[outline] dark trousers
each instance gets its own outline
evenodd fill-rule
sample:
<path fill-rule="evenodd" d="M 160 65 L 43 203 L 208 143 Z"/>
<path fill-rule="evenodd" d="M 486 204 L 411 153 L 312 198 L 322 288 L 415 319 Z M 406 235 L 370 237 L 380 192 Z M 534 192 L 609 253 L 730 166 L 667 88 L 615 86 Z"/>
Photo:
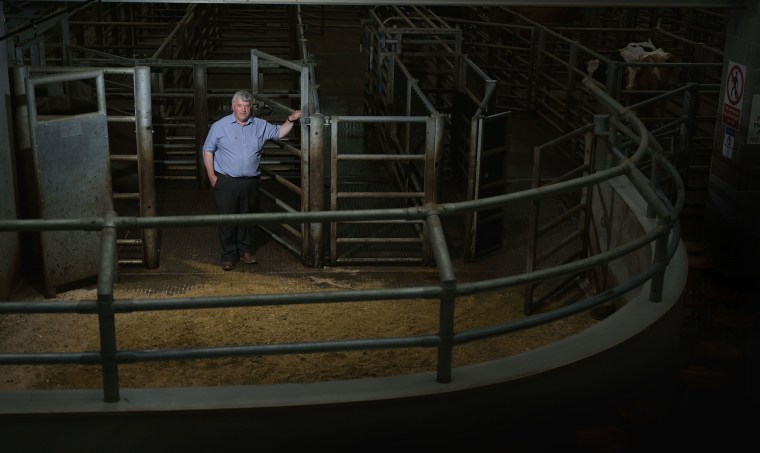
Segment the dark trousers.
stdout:
<path fill-rule="evenodd" d="M 214 190 L 217 214 L 242 214 L 256 212 L 258 198 L 259 178 L 235 178 L 219 174 Z M 241 224 L 239 225 L 225 225 L 219 227 L 218 232 L 222 250 L 221 261 L 237 261 L 240 255 L 247 251 L 253 252 L 253 224 Z"/>

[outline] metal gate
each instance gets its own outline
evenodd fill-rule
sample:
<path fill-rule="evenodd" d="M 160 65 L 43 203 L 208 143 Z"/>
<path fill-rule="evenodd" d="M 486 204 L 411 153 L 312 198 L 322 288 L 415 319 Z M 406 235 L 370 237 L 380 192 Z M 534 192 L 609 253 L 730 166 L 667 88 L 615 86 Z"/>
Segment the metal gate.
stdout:
<path fill-rule="evenodd" d="M 113 210 L 103 70 L 70 74 L 42 76 L 26 80 L 27 103 L 29 115 L 32 151 L 38 195 L 39 217 L 43 219 L 55 219 L 101 217 L 106 213 Z M 100 233 L 96 231 L 44 231 L 40 236 L 45 292 L 45 297 L 54 297 L 58 286 L 97 276 L 100 264 Z M 98 111 L 68 116 L 47 116 L 43 119 L 37 111 L 36 87 L 40 85 L 94 79 Z"/>
<path fill-rule="evenodd" d="M 436 187 L 434 192 L 441 193 L 442 201 L 474 200 L 504 193 L 506 188 L 507 124 L 507 112 L 499 111 L 496 102 L 497 81 L 461 52 L 462 42 L 461 30 L 450 26 L 431 11 L 418 8 L 396 9 L 379 6 L 371 10 L 372 21 L 364 28 L 363 40 L 367 49 L 368 84 L 365 94 L 368 104 L 368 110 L 374 114 L 418 114 L 449 113 L 447 126 L 443 132 L 441 163 L 442 178 L 448 178 L 444 187 Z M 464 258 L 473 260 L 504 246 L 505 226 L 503 209 L 470 214 L 466 217 L 464 227 Z M 428 108 L 415 110 L 408 107 L 413 103 L 422 104 Z M 407 96 L 412 89 L 419 91 L 412 97 Z"/>
<path fill-rule="evenodd" d="M 330 210 L 390 209 L 414 207 L 436 202 L 439 163 L 444 120 L 442 115 L 425 116 L 373 117 L 331 117 Z M 432 263 L 432 255 L 423 222 L 388 220 L 381 219 L 373 222 L 333 222 L 330 226 L 330 259 L 333 264 L 360 263 Z M 342 129 L 362 130 L 364 125 L 371 125 L 383 139 L 369 140 L 363 147 L 360 140 L 338 140 Z"/>
<path fill-rule="evenodd" d="M 312 210 L 322 210 L 322 202 L 319 198 L 312 200 L 309 187 L 321 185 L 321 169 L 310 170 L 310 151 L 311 147 L 310 118 L 316 113 L 310 95 L 314 87 L 313 72 L 308 64 L 301 64 L 287 60 L 253 49 L 251 53 L 251 76 L 252 90 L 257 114 L 276 124 L 282 123 L 286 117 L 296 109 L 302 110 L 301 124 L 296 124 L 290 136 L 276 141 L 269 141 L 265 146 L 261 167 L 262 181 L 260 188 L 261 209 L 268 212 L 304 212 Z M 259 225 L 271 238 L 300 258 L 307 264 L 318 265 L 321 261 L 319 254 L 322 230 L 303 223 L 283 224 L 269 226 Z M 316 134 L 315 151 L 320 152 L 323 134 Z M 318 180 L 310 183 L 312 177 Z"/>
<path fill-rule="evenodd" d="M 472 161 L 469 167 L 471 175 L 467 200 L 475 200 L 500 195 L 507 193 L 508 120 L 510 111 L 472 119 L 478 126 L 473 128 Z M 467 218 L 465 233 L 465 242 L 466 258 L 472 260 L 502 248 L 506 245 L 506 230 L 505 221 L 506 211 L 503 207 L 485 211 L 475 211 Z"/>
<path fill-rule="evenodd" d="M 108 126 L 106 133 L 108 155 L 109 191 L 112 195 L 114 209 L 118 215 L 137 215 L 147 217 L 156 215 L 156 193 L 153 169 L 153 136 L 151 102 L 150 69 L 144 65 L 132 68 L 104 68 L 100 70 L 105 77 L 107 122 Z M 27 81 L 31 79 L 33 85 L 44 84 L 45 89 L 33 94 L 43 110 L 36 116 L 46 118 L 41 125 L 63 124 L 76 118 L 81 121 L 79 112 L 93 108 L 99 102 L 97 88 L 84 83 L 90 73 L 80 68 L 47 66 L 41 67 L 14 66 L 14 94 L 19 97 L 27 96 Z M 119 264 L 141 264 L 150 269 L 159 267 L 159 232 L 155 227 L 136 230 L 125 230 L 117 241 L 119 248 Z M 20 169 L 37 168 L 30 151 L 32 128 L 25 103 L 16 107 L 16 126 L 18 130 Z M 25 185 L 23 192 L 24 217 L 38 217 L 39 211 L 35 173 L 25 174 L 20 183 Z M 49 120 L 51 109 L 55 109 L 57 124 Z M 37 248 L 37 238 L 30 239 L 26 245 Z M 31 255 L 38 256 L 41 250 L 35 249 Z M 76 146 L 85 146 L 85 142 L 77 142 Z M 75 154 L 79 159 L 79 150 Z M 72 76 L 62 74 L 77 74 Z"/>
<path fill-rule="evenodd" d="M 532 200 L 530 206 L 529 233 L 526 271 L 531 272 L 540 269 L 564 264 L 587 257 L 590 253 L 589 230 L 593 192 L 588 186 L 574 191 L 566 191 L 561 197 Z M 532 187 L 536 188 L 594 173 L 596 168 L 596 146 L 590 125 L 571 132 L 552 141 L 534 148 L 533 161 Z M 593 277 L 594 270 L 587 270 L 564 277 L 526 285 L 525 290 L 524 313 L 531 314 L 547 302 L 573 294 L 567 288 L 574 284 L 579 288 L 595 281 L 595 288 L 601 287 L 599 281 Z M 577 167 L 566 159 L 562 159 L 561 143 L 580 138 L 584 138 L 585 148 L 583 164 Z"/>

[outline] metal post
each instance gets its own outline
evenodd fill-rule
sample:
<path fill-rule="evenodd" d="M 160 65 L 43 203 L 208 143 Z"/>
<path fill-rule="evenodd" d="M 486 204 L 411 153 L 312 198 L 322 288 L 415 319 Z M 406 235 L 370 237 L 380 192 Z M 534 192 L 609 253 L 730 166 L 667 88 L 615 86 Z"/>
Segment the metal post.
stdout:
<path fill-rule="evenodd" d="M 69 15 L 63 15 L 59 21 L 61 37 L 61 50 L 62 66 L 73 66 L 72 62 L 71 50 L 69 47 L 70 38 Z"/>
<path fill-rule="evenodd" d="M 259 57 L 255 54 L 255 49 L 251 49 L 251 88 L 253 94 L 258 94 L 261 92 L 260 88 L 264 82 L 261 79 L 259 71 Z"/>
<path fill-rule="evenodd" d="M 26 81 L 30 74 L 28 66 L 13 66 L 13 82 L 16 111 L 14 116 L 15 120 L 16 133 L 15 135 L 18 145 L 18 150 L 29 150 L 31 147 L 31 142 L 27 104 L 26 99 Z"/>
<path fill-rule="evenodd" d="M 692 137 L 696 129 L 695 127 L 697 107 L 697 95 L 696 84 L 691 84 L 691 88 L 683 93 L 683 110 L 686 116 L 685 120 L 680 127 L 678 145 L 679 145 L 678 154 L 675 164 L 686 184 L 687 190 L 692 187 L 691 168 L 691 156 L 689 155 L 691 151 Z"/>
<path fill-rule="evenodd" d="M 117 257 L 117 237 L 115 223 L 116 213 L 112 211 L 106 214 L 104 226 L 101 232 L 101 254 L 100 269 L 98 275 L 98 291 L 97 300 L 100 340 L 101 365 L 103 373 L 104 402 L 118 402 L 120 398 L 119 393 L 118 367 L 116 361 L 116 337 L 115 318 L 113 306 L 113 291 Z"/>
<path fill-rule="evenodd" d="M 310 103 L 310 89 L 309 66 L 301 66 L 299 73 L 299 81 L 300 97 L 299 108 L 302 113 L 299 142 L 301 150 L 300 156 L 301 160 L 301 202 L 302 210 L 321 210 L 322 178 L 317 176 L 319 186 L 311 183 L 313 177 L 321 174 L 321 168 L 323 145 L 315 143 L 318 149 L 313 155 L 311 151 L 312 138 L 323 141 L 322 127 L 318 125 L 311 125 L 308 121 L 311 110 Z M 302 239 L 301 255 L 307 257 L 307 261 L 313 259 L 312 266 L 319 266 L 322 260 L 321 253 L 322 247 L 317 241 L 321 241 L 321 224 L 314 233 L 318 235 L 316 239 L 311 238 L 312 228 L 315 224 L 300 223 Z M 316 171 L 312 171 L 311 160 L 314 156 L 316 160 Z M 321 198 L 315 201 L 316 207 L 311 202 L 313 197 Z M 316 252 L 319 256 L 311 253 Z"/>
<path fill-rule="evenodd" d="M 324 117 L 320 112 L 309 118 L 308 126 L 309 132 L 309 151 L 308 172 L 309 212 L 324 211 L 324 178 L 325 128 L 325 122 Z M 311 264 L 315 267 L 321 267 L 324 260 L 324 249 L 323 244 L 324 224 L 320 222 L 309 223 L 308 247 Z"/>
<path fill-rule="evenodd" d="M 456 279 L 439 215 L 432 215 L 426 218 L 426 227 L 430 232 L 430 241 L 439 271 L 440 282 L 443 292 L 440 299 L 439 316 L 439 337 L 441 341 L 438 347 L 437 362 L 437 383 L 450 383 L 452 378 L 453 349 L 455 309 L 455 301 Z"/>
<path fill-rule="evenodd" d="M 28 114 L 26 90 L 26 81 L 29 77 L 30 73 L 28 66 L 13 66 L 13 90 L 15 110 L 14 116 L 16 145 L 15 154 L 16 166 L 18 173 L 19 218 L 38 218 L 41 209 L 36 175 L 31 140 L 30 124 Z M 36 262 L 41 259 L 41 233 L 37 231 L 19 232 L 20 264 L 23 274 L 38 266 Z"/>
<path fill-rule="evenodd" d="M 202 148 L 208 129 L 208 111 L 207 88 L 207 79 L 206 66 L 203 64 L 195 64 L 193 67 L 194 73 L 193 77 L 194 97 L 195 133 L 196 155 L 196 178 L 200 189 L 208 189 L 210 185 L 207 177 L 203 160 L 203 152 Z"/>
<path fill-rule="evenodd" d="M 443 145 L 445 129 L 444 116 L 440 114 L 436 114 L 427 118 L 426 123 L 425 163 L 424 172 L 424 184 L 425 204 L 433 203 L 437 203 L 440 197 L 440 186 L 439 182 L 442 169 Z M 428 241 L 426 236 L 429 234 L 424 228 L 422 242 L 422 259 L 424 264 L 433 264 L 433 255 Z"/>
<path fill-rule="evenodd" d="M 612 154 L 610 151 L 611 144 L 609 140 L 610 133 L 609 122 L 609 115 L 594 115 L 594 127 L 593 131 L 595 138 L 596 145 L 595 166 L 596 169 L 604 169 L 612 167 Z"/>
<path fill-rule="evenodd" d="M 664 277 L 667 266 L 667 251 L 669 234 L 672 230 L 668 226 L 671 222 L 671 218 L 659 218 L 658 225 L 665 227 L 666 233 L 660 235 L 656 240 L 654 250 L 653 263 L 657 265 L 662 265 L 661 270 L 654 274 L 650 281 L 650 291 L 649 300 L 653 302 L 661 302 L 664 285 Z"/>
<path fill-rule="evenodd" d="M 661 168 L 659 161 L 652 156 L 651 155 L 653 154 L 650 149 L 651 168 L 650 169 L 650 183 L 654 191 L 658 193 L 661 192 L 661 178 L 660 174 Z M 654 209 L 651 204 L 647 204 L 646 217 L 650 219 L 654 219 L 656 214 Z"/>
<path fill-rule="evenodd" d="M 156 196 L 154 167 L 152 113 L 151 72 L 149 67 L 142 66 L 134 68 L 135 114 L 139 181 L 140 217 L 151 217 L 156 216 Z M 159 266 L 158 230 L 154 228 L 147 228 L 142 230 L 143 240 L 143 266 L 153 270 Z"/>

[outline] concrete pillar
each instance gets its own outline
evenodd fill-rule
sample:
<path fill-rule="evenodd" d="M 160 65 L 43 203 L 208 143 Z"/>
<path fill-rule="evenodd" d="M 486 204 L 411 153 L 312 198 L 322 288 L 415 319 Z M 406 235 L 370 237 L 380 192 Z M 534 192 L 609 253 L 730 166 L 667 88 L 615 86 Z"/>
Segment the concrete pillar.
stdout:
<path fill-rule="evenodd" d="M 713 153 L 704 223 L 704 240 L 707 252 L 716 259 L 717 270 L 726 276 L 744 279 L 757 279 L 760 275 L 760 39 L 757 31 L 760 27 L 760 0 L 748 0 L 746 8 L 732 11 L 727 29 L 722 89 L 718 107 L 718 117 L 713 146 Z"/>

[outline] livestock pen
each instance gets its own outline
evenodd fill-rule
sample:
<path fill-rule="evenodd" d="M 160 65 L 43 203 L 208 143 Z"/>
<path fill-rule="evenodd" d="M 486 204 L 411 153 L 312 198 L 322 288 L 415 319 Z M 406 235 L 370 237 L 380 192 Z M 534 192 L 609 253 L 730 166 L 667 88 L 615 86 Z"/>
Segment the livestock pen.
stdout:
<path fill-rule="evenodd" d="M 699 211 L 704 208 L 718 105 L 723 57 L 722 47 L 726 18 L 719 12 L 699 9 L 686 11 L 631 9 L 584 9 L 585 19 L 570 24 L 566 22 L 544 25 L 506 7 L 492 6 L 467 8 L 459 17 L 443 17 L 448 22 L 463 31 L 463 52 L 497 81 L 497 108 L 532 113 L 557 134 L 567 133 L 588 123 L 597 109 L 596 101 L 581 90 L 581 81 L 588 76 L 588 62 L 595 60 L 601 61 L 599 82 L 605 91 L 635 111 L 662 144 L 684 179 L 687 189 L 687 210 Z M 673 55 L 673 59 L 663 63 L 620 62 L 619 50 L 634 42 L 649 42 Z M 667 89 L 645 90 L 626 86 L 627 71 L 635 68 L 673 72 Z M 573 141 L 566 145 L 565 153 L 582 161 L 583 141 Z"/>
<path fill-rule="evenodd" d="M 236 81 L 247 79 L 253 57 L 302 65 L 309 89 L 260 98 L 261 115 L 279 115 L 284 104 L 300 105 L 306 95 L 314 108 L 298 146 L 320 151 L 323 161 L 309 160 L 309 169 L 330 177 L 299 187 L 313 195 L 324 189 L 324 205 L 282 202 L 304 174 L 288 143 L 271 148 L 271 178 L 284 183 L 272 191 L 270 211 L 248 217 L 214 217 L 192 161 L 187 176 L 159 178 L 159 216 L 107 215 L 86 220 L 3 222 L 3 231 L 102 229 L 102 267 L 97 285 L 64 300 L 14 300 L 4 306 L 6 318 L 66 315 L 86 319 L 99 345 L 42 353 L 11 350 L 0 355 L 6 367 L 74 367 L 103 370 L 90 374 L 89 389 L 55 395 L 80 395 L 77 411 L 88 412 L 94 403 L 111 411 L 112 421 L 131 411 L 149 413 L 168 398 L 189 414 L 204 405 L 220 414 L 228 402 L 247 415 L 246 429 L 261 434 L 275 424 L 296 428 L 307 437 L 332 431 L 323 411 L 301 419 L 302 395 L 328 412 L 337 407 L 359 409 L 378 403 L 395 418 L 409 416 L 401 430 L 416 428 L 418 420 L 452 416 L 449 411 L 419 417 L 410 400 L 447 404 L 455 399 L 461 413 L 474 414 L 497 403 L 477 390 L 491 377 L 509 383 L 538 382 L 551 375 L 563 382 L 546 392 L 507 392 L 513 414 L 526 421 L 544 403 L 580 405 L 611 387 L 644 384 L 673 372 L 679 320 L 677 301 L 685 276 L 675 268 L 685 265 L 677 219 L 685 203 L 679 174 L 668 161 L 669 150 L 633 115 L 577 70 L 575 97 L 588 103 L 587 121 L 558 129 L 548 109 L 501 103 L 504 81 L 488 67 L 497 59 L 476 60 L 471 37 L 454 29 L 456 21 L 423 20 L 434 12 L 421 8 L 403 13 L 425 24 L 404 30 L 413 48 L 382 47 L 391 30 L 352 28 L 352 38 L 364 33 L 374 50 L 359 57 L 386 66 L 350 66 L 373 88 L 396 88 L 384 97 L 358 96 L 371 115 L 349 114 L 335 98 L 355 95 L 327 90 L 349 66 L 327 67 L 314 64 L 337 56 L 309 55 L 309 32 L 325 27 L 301 15 L 303 59 L 249 52 L 233 64 L 198 58 L 218 75 L 228 69 Z M 212 266 L 215 239 L 207 231 L 219 222 L 253 222 L 261 225 L 259 264 L 224 276 Z M 121 250 L 115 232 L 162 230 L 162 260 L 158 269 L 141 268 L 137 262 L 114 263 Z M 572 316 L 584 316 L 613 307 L 556 343 L 514 353 L 498 344 L 516 345 L 518 335 L 565 332 Z M 506 147 L 494 147 L 495 161 L 478 161 L 472 138 L 491 144 L 491 137 L 472 133 L 478 120 L 496 113 L 496 133 Z M 464 246 L 479 211 L 501 235 L 496 241 L 498 252 Z M 175 315 L 180 336 L 167 342 L 143 320 L 156 313 Z M 299 234 L 312 235 L 332 224 L 353 236 L 331 236 L 304 249 Z M 153 71 L 190 75 L 186 61 L 141 61 Z M 227 91 L 210 83 L 207 98 L 211 116 L 220 114 Z M 393 246 L 408 255 L 361 255 L 396 240 L 401 229 L 414 232 Z M 232 380 L 213 387 L 191 377 L 223 369 Z M 149 388 L 150 369 L 178 370 L 159 386 L 185 388 Z M 479 169 L 499 178 L 480 187 L 465 186 Z M 18 416 L 15 393 L 2 393 L 8 418 Z M 461 361 L 463 351 L 491 352 L 482 363 Z M 275 78 L 286 72 L 264 63 L 256 73 Z M 184 129 L 189 129 L 187 104 L 182 115 L 165 115 Z M 157 84 L 156 101 L 176 95 L 172 87 Z M 48 406 L 43 393 L 32 392 L 34 403 L 21 411 Z M 238 315 L 243 321 L 239 337 L 228 332 Z M 283 224 L 295 232 L 282 247 Z M 324 146 L 312 146 L 315 134 L 325 135 Z M 398 330 L 402 322 L 421 321 L 408 330 Z M 305 321 L 288 310 L 315 315 Z M 130 326 L 145 337 L 129 338 Z M 271 288 L 281 278 L 285 283 L 279 292 Z M 523 90 L 524 100 L 542 95 Z M 679 96 L 692 88 L 684 86 L 670 96 Z M 186 141 L 185 133 L 173 136 L 172 141 Z M 335 40 L 345 49 L 345 33 Z M 608 350 L 601 338 L 617 343 Z M 441 175 L 427 170 L 438 163 Z M 230 38 L 216 29 L 215 39 Z M 522 314 L 504 313 L 517 306 Z M 186 85 L 180 95 L 191 99 Z M 167 154 L 157 168 L 173 159 Z M 433 259 L 421 266 L 419 256 Z M 208 418 L 204 430 L 217 423 Z"/>

